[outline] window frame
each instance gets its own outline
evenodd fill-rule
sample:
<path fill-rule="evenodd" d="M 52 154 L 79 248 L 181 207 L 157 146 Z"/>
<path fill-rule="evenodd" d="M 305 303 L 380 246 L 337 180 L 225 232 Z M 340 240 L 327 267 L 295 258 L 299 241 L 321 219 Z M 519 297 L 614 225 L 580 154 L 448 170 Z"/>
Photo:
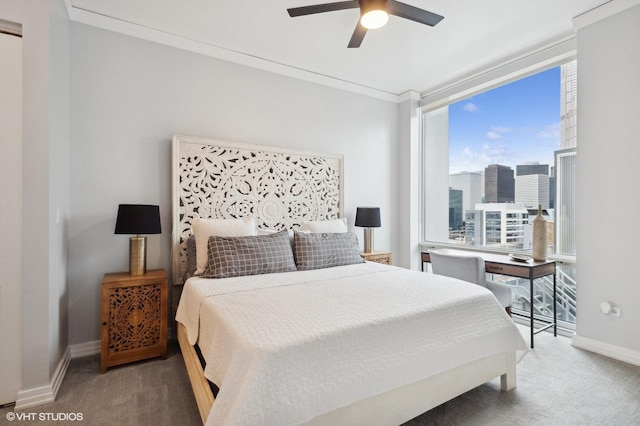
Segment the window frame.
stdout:
<path fill-rule="evenodd" d="M 429 189 L 439 186 L 431 182 L 448 182 L 449 170 L 448 117 L 448 107 L 452 104 L 475 95 L 566 63 L 576 60 L 575 44 L 569 41 L 532 54 L 521 60 L 517 60 L 473 76 L 438 90 L 427 96 L 423 97 L 420 106 L 421 127 L 420 144 L 421 153 L 420 176 L 421 181 L 420 200 L 420 231 L 421 251 L 439 248 L 452 248 L 478 252 L 506 254 L 513 251 L 507 247 L 462 245 L 448 242 L 448 238 L 442 238 L 446 242 L 425 239 L 425 235 L 432 235 L 434 228 L 437 236 L 441 222 L 433 223 L 429 220 L 429 205 L 446 206 L 442 210 L 448 214 L 448 203 L 449 185 L 439 185 L 447 191 L 436 191 L 430 194 Z M 575 285 L 576 254 L 567 254 L 549 253 L 548 259 L 556 261 L 558 273 L 567 276 L 573 275 Z M 430 112 L 437 112 L 441 122 L 436 122 L 436 133 L 446 134 L 446 150 L 441 146 L 429 146 L 425 139 L 434 132 L 425 114 Z M 575 323 L 558 318 L 559 331 L 571 333 L 575 328 Z M 439 175 L 429 176 L 429 168 L 434 168 Z M 558 152 L 564 150 L 560 148 L 554 153 L 556 167 Z M 445 158 L 446 171 L 442 170 L 443 158 Z M 443 157 L 434 158 L 430 154 L 434 153 Z M 469 210 L 474 214 L 478 214 L 479 210 Z M 573 151 L 577 156 L 577 149 L 572 147 Z M 562 298 L 558 297 L 558 303 L 562 303 Z M 448 231 L 448 222 L 444 229 Z M 446 116 L 446 127 L 443 121 Z M 558 224 L 556 219 L 556 233 Z M 555 214 L 559 213 L 556 207 Z M 463 218 L 467 215 L 465 210 Z"/>
<path fill-rule="evenodd" d="M 428 95 L 423 97 L 420 103 L 420 111 L 422 122 L 420 139 L 422 152 L 420 174 L 422 185 L 420 196 L 420 213 L 421 223 L 420 232 L 421 250 L 440 248 L 454 248 L 471 251 L 504 254 L 514 251 L 507 248 L 488 246 L 480 246 L 462 245 L 435 240 L 425 238 L 429 233 L 428 217 L 431 212 L 428 208 L 429 204 L 438 204 L 438 201 L 429 203 L 429 198 L 437 200 L 443 198 L 436 195 L 429 195 L 430 181 L 438 181 L 437 177 L 429 176 L 428 167 L 429 162 L 427 158 L 429 150 L 425 143 L 426 134 L 430 131 L 425 117 L 426 113 L 438 111 L 443 115 L 449 116 L 444 109 L 459 101 L 544 71 L 576 60 L 575 40 L 571 39 L 515 60 L 487 70 L 439 89 Z M 571 264 L 576 264 L 576 255 L 549 253 L 548 259 L 562 263 Z M 441 146 L 435 149 L 442 155 L 446 152 L 446 168 L 448 177 L 449 161 L 449 149 L 448 144 L 445 151 Z"/>

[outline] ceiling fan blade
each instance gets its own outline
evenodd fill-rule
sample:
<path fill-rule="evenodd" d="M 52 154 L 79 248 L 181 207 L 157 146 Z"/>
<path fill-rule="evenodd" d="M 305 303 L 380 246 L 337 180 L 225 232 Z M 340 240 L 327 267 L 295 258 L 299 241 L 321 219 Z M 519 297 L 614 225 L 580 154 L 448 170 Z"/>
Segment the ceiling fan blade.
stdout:
<path fill-rule="evenodd" d="M 359 21 L 353 33 L 347 48 L 359 48 L 366 34 L 367 30 Z"/>
<path fill-rule="evenodd" d="M 287 9 L 290 17 L 294 17 L 327 12 L 355 8 L 359 8 L 359 1 L 355 0 L 356 1 L 345 1 L 314 5 L 292 8 Z"/>
<path fill-rule="evenodd" d="M 444 17 L 440 15 L 394 0 L 388 0 L 387 6 L 390 14 L 418 22 L 430 26 L 434 26 L 440 22 Z"/>

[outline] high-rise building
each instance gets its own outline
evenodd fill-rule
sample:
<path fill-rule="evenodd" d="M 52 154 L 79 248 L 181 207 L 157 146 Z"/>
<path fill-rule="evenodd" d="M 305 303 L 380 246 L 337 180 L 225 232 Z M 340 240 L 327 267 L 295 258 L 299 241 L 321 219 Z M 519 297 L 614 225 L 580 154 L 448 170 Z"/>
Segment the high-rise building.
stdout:
<path fill-rule="evenodd" d="M 473 245 L 480 246 L 484 245 L 484 220 L 483 211 L 479 210 L 467 210 L 465 213 L 465 245 Z"/>
<path fill-rule="evenodd" d="M 497 164 L 493 164 L 485 167 L 485 203 L 498 203 L 513 202 L 515 199 L 515 185 L 514 172 L 512 168 L 507 166 Z"/>
<path fill-rule="evenodd" d="M 538 174 L 528 174 L 524 175 L 518 175 L 515 179 L 515 203 L 523 203 L 528 208 L 537 208 L 540 204 L 544 210 L 549 208 L 549 202 L 550 196 L 549 185 L 550 179 L 548 175 Z"/>
<path fill-rule="evenodd" d="M 449 188 L 449 230 L 457 230 L 461 228 L 463 224 L 463 191 L 455 189 Z"/>
<path fill-rule="evenodd" d="M 474 210 L 467 211 L 465 214 L 465 236 L 466 244 L 476 245 L 497 246 L 516 249 L 522 249 L 527 238 L 527 233 L 530 227 L 528 222 L 529 216 L 527 209 L 522 203 L 491 203 L 477 204 Z"/>
<path fill-rule="evenodd" d="M 482 202 L 482 172 L 466 172 L 466 171 L 449 175 L 449 186 L 453 189 L 462 191 L 462 209 L 463 213 L 474 208 L 475 204 Z"/>
<path fill-rule="evenodd" d="M 519 165 L 516 165 L 516 176 L 533 175 L 545 175 L 549 176 L 549 165 L 545 164 L 541 164 L 537 162 L 531 162 Z"/>
<path fill-rule="evenodd" d="M 560 128 L 561 135 L 560 142 L 560 149 L 573 148 L 577 147 L 577 61 L 574 60 L 560 66 L 561 74 L 561 81 Z"/>

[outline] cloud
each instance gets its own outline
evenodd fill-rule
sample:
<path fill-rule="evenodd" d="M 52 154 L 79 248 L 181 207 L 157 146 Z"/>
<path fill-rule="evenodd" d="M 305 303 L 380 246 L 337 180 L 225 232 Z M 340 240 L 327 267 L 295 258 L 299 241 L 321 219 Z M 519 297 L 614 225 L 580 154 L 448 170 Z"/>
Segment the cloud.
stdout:
<path fill-rule="evenodd" d="M 503 164 L 512 159 L 512 155 L 505 145 L 485 143 L 480 147 L 474 148 L 471 146 L 467 146 L 457 153 L 452 153 L 450 165 L 450 172 L 455 173 L 466 170 L 469 171 L 480 171 L 490 164 Z"/>
<path fill-rule="evenodd" d="M 487 139 L 492 140 L 498 140 L 503 139 L 503 135 L 497 132 L 492 131 L 488 131 L 485 136 Z"/>
<path fill-rule="evenodd" d="M 508 127 L 494 126 L 492 126 L 490 130 L 485 134 L 485 137 L 489 140 L 498 140 L 505 139 L 504 135 L 513 131 L 513 129 Z"/>
<path fill-rule="evenodd" d="M 558 139 L 560 136 L 560 122 L 556 122 L 551 124 L 543 126 L 543 128 L 537 132 L 537 137 L 547 139 Z"/>
<path fill-rule="evenodd" d="M 464 111 L 471 112 L 475 112 L 479 110 L 479 107 L 473 103 L 471 102 L 467 102 L 469 103 L 464 104 L 463 109 Z"/>
<path fill-rule="evenodd" d="M 509 151 L 505 145 L 495 144 L 483 144 L 483 154 L 487 160 L 489 158 L 491 163 L 499 163 L 503 161 L 509 155 Z"/>
<path fill-rule="evenodd" d="M 491 130 L 497 133 L 505 134 L 506 133 L 510 133 L 514 130 L 512 128 L 506 127 L 497 126 L 493 126 L 492 125 Z"/>

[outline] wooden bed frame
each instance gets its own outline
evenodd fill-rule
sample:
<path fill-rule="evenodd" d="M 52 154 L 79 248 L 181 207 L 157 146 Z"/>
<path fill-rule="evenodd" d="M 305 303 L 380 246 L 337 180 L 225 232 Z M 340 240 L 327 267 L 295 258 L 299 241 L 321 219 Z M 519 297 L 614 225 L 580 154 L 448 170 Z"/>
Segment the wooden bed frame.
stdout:
<path fill-rule="evenodd" d="M 377 396 L 360 401 L 314 418 L 307 424 L 322 425 L 331 424 L 374 425 L 401 424 L 435 407 L 499 376 L 501 389 L 506 392 L 516 388 L 516 360 L 515 351 L 498 354 L 469 363 L 420 381 L 391 390 Z M 189 344 L 185 327 L 178 323 L 178 339 L 203 424 L 204 424 L 215 400 L 208 381 L 204 376 L 204 371 L 194 347 Z"/>
<path fill-rule="evenodd" d="M 178 322 L 177 327 L 178 341 L 185 363 L 196 401 L 203 424 L 204 424 L 215 399 L 208 381 L 204 376 L 204 371 L 196 351 L 194 347 L 190 345 L 186 332 L 185 326 Z"/>
<path fill-rule="evenodd" d="M 271 147 L 228 142 L 176 135 L 173 139 L 173 284 L 181 284 L 186 266 L 186 243 L 190 230 L 191 219 L 195 217 L 234 218 L 249 214 L 257 215 L 259 227 L 282 229 L 296 229 L 302 220 L 326 220 L 344 216 L 343 156 L 300 152 Z M 400 424 L 496 377 L 501 376 L 501 390 L 508 391 L 516 387 L 516 352 L 499 354 L 473 362 L 330 412 L 312 419 L 308 424 Z M 189 344 L 185 327 L 177 323 L 177 336 L 202 420 L 204 424 L 214 403 L 214 397 L 195 348 Z M 275 197 L 283 204 L 275 206 L 268 194 L 234 190 L 233 185 L 252 188 L 265 186 L 259 180 L 276 181 L 287 175 L 290 181 L 283 182 L 284 192 Z M 265 167 L 255 167 L 259 161 L 274 165 L 275 173 L 267 178 L 251 175 L 257 171 L 263 174 Z M 296 217 L 282 218 L 281 211 L 291 211 L 291 206 L 302 206 L 306 208 L 296 210 Z M 253 167 L 243 167 L 245 160 Z M 223 192 L 226 197 L 216 197 Z M 232 197 L 233 203 L 225 200 Z"/>

